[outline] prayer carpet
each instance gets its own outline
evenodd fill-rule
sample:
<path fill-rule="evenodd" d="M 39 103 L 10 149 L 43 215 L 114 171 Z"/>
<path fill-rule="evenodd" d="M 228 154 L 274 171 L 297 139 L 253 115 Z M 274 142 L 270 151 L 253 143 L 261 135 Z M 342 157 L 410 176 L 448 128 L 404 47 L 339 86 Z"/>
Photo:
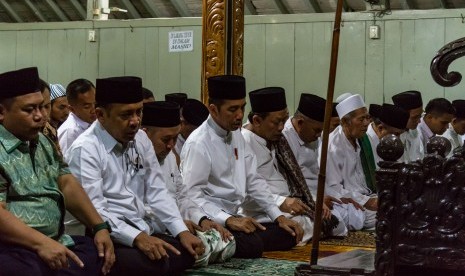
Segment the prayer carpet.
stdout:
<path fill-rule="evenodd" d="M 232 259 L 225 263 L 219 264 L 213 264 L 205 267 L 188 270 L 184 275 L 193 276 L 218 276 L 233 275 L 262 276 L 285 275 L 293 275 L 297 266 L 303 263 L 309 263 L 311 251 L 311 242 L 304 246 L 295 247 L 289 251 L 283 251 L 265 252 L 262 259 Z M 319 259 L 341 253 L 359 249 L 371 251 L 375 252 L 375 234 L 371 231 L 357 231 L 355 232 L 349 232 L 348 236 L 344 238 L 339 238 L 325 239 L 320 241 L 319 250 Z"/>

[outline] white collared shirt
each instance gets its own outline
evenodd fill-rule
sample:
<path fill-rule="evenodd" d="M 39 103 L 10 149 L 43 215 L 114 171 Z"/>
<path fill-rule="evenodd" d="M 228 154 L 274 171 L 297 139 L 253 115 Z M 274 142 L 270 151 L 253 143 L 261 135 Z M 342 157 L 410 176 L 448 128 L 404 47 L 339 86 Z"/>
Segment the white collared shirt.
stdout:
<path fill-rule="evenodd" d="M 248 196 L 253 198 L 263 211 L 274 221 L 282 213 L 274 203 L 273 197 L 268 188 L 265 181 L 256 171 L 256 157 L 248 147 L 239 129 L 230 133 L 223 129 L 209 116 L 207 120 L 190 135 L 183 147 L 181 154 L 181 163 L 180 167 L 187 196 L 199 206 L 215 221 L 223 225 L 230 216 L 237 215 L 239 209 Z M 193 217 L 190 219 L 197 223 L 200 217 Z"/>
<path fill-rule="evenodd" d="M 367 186 L 361 162 L 360 153 L 361 148 L 357 140 L 356 143 L 356 149 L 354 148 L 345 135 L 343 131 L 342 126 L 338 126 L 329 136 L 327 160 L 326 180 L 327 194 L 337 198 L 351 198 L 361 205 L 363 206 L 370 198 L 372 192 Z"/>
<path fill-rule="evenodd" d="M 66 159 L 72 172 L 81 183 L 99 214 L 110 223 L 113 231 L 111 234 L 114 240 L 126 246 L 132 246 L 135 238 L 142 231 L 150 235 L 154 233 L 163 233 L 167 230 L 174 236 L 187 229 L 182 219 L 175 201 L 169 194 L 151 142 L 143 131 L 139 130 L 134 139 L 135 146 L 124 149 L 103 127 L 97 120 L 83 133 L 77 139 L 70 148 Z M 144 207 L 144 202 L 150 207 L 156 218 L 149 216 Z"/>
<path fill-rule="evenodd" d="M 283 175 L 278 171 L 278 165 L 274 147 L 270 150 L 267 146 L 267 142 L 266 140 L 247 129 L 243 128 L 241 131 L 244 138 L 252 152 L 250 153 L 255 154 L 257 162 L 257 173 L 261 175 L 266 181 L 274 198 L 274 202 L 278 208 L 285 201 L 286 197 L 290 196 L 288 185 Z M 264 213 L 256 210 L 257 206 L 255 202 L 249 202 L 243 206 L 244 215 L 256 218 Z"/>
<path fill-rule="evenodd" d="M 419 131 L 416 129 L 411 129 L 403 133 L 399 137 L 402 142 L 404 146 L 404 153 L 401 159 L 406 163 L 410 163 L 418 160 L 424 158 L 424 149 L 420 135 Z"/>
<path fill-rule="evenodd" d="M 463 146 L 463 140 L 461 136 L 457 134 L 452 125 L 450 124 L 449 123 L 449 128 L 441 135 L 446 138 L 450 141 L 451 145 L 451 150 L 448 155 L 448 157 L 452 156 L 453 152 L 454 149 L 459 147 Z"/>
<path fill-rule="evenodd" d="M 191 217 L 202 217 L 207 215 L 201 208 L 194 204 L 183 192 L 183 184 L 182 177 L 177 164 L 175 154 L 171 151 L 160 164 L 164 180 L 166 184 L 169 194 L 175 199 L 180 210 L 183 218 L 188 219 Z"/>
<path fill-rule="evenodd" d="M 379 168 L 379 167 L 378 163 L 383 160 L 378 156 L 376 149 L 380 142 L 380 140 L 378 136 L 373 127 L 374 123 L 373 122 L 369 124 L 369 125 L 366 133 L 369 139 L 371 146 L 375 164 L 377 169 Z"/>
<path fill-rule="evenodd" d="M 313 198 L 316 198 L 317 188 L 318 184 L 319 162 L 319 140 L 314 141 L 310 143 L 305 143 L 299 136 L 294 127 L 292 123 L 292 117 L 290 117 L 285 124 L 283 131 L 283 134 L 286 138 L 291 148 L 305 178 L 307 184 L 312 194 Z"/>
<path fill-rule="evenodd" d="M 80 134 L 84 132 L 90 125 L 90 124 L 82 120 L 73 113 L 71 112 L 68 117 L 58 129 L 57 131 L 59 143 L 61 150 L 63 155 L 65 155 L 67 150 Z"/>
<path fill-rule="evenodd" d="M 423 149 L 425 150 L 424 152 L 426 153 L 426 147 L 428 140 L 434 136 L 436 136 L 435 135 L 428 126 L 424 120 L 424 118 L 421 118 L 421 122 L 419 124 L 417 128 L 419 132 L 419 136 L 422 143 Z"/>
<path fill-rule="evenodd" d="M 176 144 L 175 146 L 175 150 L 178 155 L 180 155 L 183 147 L 186 140 L 180 133 L 177 138 Z"/>

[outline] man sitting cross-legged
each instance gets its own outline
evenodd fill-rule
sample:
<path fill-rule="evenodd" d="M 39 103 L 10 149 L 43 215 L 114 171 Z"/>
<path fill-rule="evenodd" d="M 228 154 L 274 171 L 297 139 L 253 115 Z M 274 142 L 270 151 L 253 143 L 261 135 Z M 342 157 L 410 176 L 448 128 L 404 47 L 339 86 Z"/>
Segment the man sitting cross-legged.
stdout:
<path fill-rule="evenodd" d="M 254 155 L 248 147 L 239 129 L 242 124 L 245 103 L 245 79 L 239 76 L 228 75 L 211 77 L 208 80 L 210 103 L 209 107 L 210 115 L 206 121 L 189 136 L 182 150 L 181 157 L 181 168 L 186 196 L 203 209 L 212 220 L 228 228 L 234 236 L 236 241 L 236 257 L 249 258 L 261 257 L 263 251 L 280 250 L 286 250 L 291 248 L 302 239 L 303 229 L 295 222 L 286 218 L 276 205 L 264 179 L 256 171 L 256 160 Z M 238 210 L 246 200 L 254 200 L 260 210 L 268 215 L 272 223 L 261 224 L 251 217 L 239 216 Z M 192 218 L 194 222 L 199 223 L 200 217 Z"/>
<path fill-rule="evenodd" d="M 71 146 L 67 154 L 71 170 L 81 182 L 99 213 L 110 222 L 113 229 L 112 237 L 115 242 L 116 261 L 114 271 L 116 275 L 169 275 L 178 274 L 193 265 L 195 258 L 203 253 L 204 249 L 201 241 L 190 233 L 183 221 L 175 201 L 168 193 L 152 144 L 145 133 L 140 128 L 143 104 L 142 83 L 141 79 L 136 77 L 114 77 L 116 78 L 97 79 L 96 86 L 97 119 Z M 153 217 L 146 211 L 146 204 L 154 215 Z"/>
<path fill-rule="evenodd" d="M 248 117 L 249 121 L 242 130 L 244 138 L 257 158 L 257 171 L 266 181 L 275 199 L 275 203 L 287 216 L 301 225 L 304 230 L 302 245 L 309 241 L 313 234 L 313 224 L 315 213 L 315 202 L 297 161 L 286 139 L 281 133 L 288 118 L 288 112 L 284 89 L 277 87 L 269 87 L 250 92 L 251 111 Z M 324 204 L 323 209 L 323 229 L 326 235 L 345 235 L 347 230 L 343 222 L 332 216 L 330 209 Z M 270 220 L 264 213 L 257 211 L 256 204 L 251 203 L 242 207 L 245 214 L 255 218 L 260 222 L 269 222 Z"/>

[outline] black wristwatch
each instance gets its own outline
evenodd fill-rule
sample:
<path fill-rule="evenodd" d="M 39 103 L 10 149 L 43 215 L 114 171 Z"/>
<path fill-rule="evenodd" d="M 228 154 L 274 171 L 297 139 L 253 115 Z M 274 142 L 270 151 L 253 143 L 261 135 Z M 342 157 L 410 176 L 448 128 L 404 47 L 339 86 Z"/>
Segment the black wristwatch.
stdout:
<path fill-rule="evenodd" d="M 109 234 L 110 233 L 112 232 L 110 224 L 106 221 L 104 222 L 93 226 L 92 230 L 92 234 L 94 235 L 99 231 L 104 229 L 108 230 Z"/>

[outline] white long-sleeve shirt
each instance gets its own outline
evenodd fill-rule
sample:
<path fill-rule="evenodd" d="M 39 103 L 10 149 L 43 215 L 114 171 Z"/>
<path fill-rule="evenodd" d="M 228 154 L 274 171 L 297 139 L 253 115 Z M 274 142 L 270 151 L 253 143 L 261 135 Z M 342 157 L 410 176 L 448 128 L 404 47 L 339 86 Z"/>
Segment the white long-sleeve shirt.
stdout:
<path fill-rule="evenodd" d="M 363 206 L 370 198 L 372 191 L 367 187 L 360 156 L 360 146 L 356 140 L 356 149 L 354 148 L 345 135 L 341 126 L 339 126 L 329 135 L 329 141 L 327 159 L 326 182 L 327 194 L 337 198 L 351 198 L 361 205 Z"/>
<path fill-rule="evenodd" d="M 377 170 L 379 167 L 378 163 L 383 160 L 378 156 L 376 149 L 380 142 L 380 139 L 379 139 L 377 134 L 374 129 L 373 126 L 374 123 L 370 123 L 370 125 L 369 125 L 366 133 L 369 139 L 371 146 L 375 163 Z"/>
<path fill-rule="evenodd" d="M 448 155 L 448 157 L 452 156 L 453 152 L 454 149 L 463 146 L 463 140 L 461 136 L 456 133 L 452 125 L 450 124 L 449 123 L 449 128 L 444 132 L 442 136 L 446 138 L 450 141 L 451 145 L 451 150 Z"/>
<path fill-rule="evenodd" d="M 186 140 L 181 134 L 179 135 L 178 135 L 176 143 L 175 148 L 176 153 L 180 155 L 182 151 L 182 149 Z"/>
<path fill-rule="evenodd" d="M 429 139 L 436 135 L 431 131 L 431 130 L 424 120 L 423 117 L 417 128 L 421 142 L 422 145 L 424 150 L 424 153 L 426 153 L 426 146 Z M 423 155 L 422 158 L 424 157 Z"/>
<path fill-rule="evenodd" d="M 256 171 L 256 160 L 239 130 L 228 132 L 222 128 L 209 116 L 205 122 L 190 135 L 183 147 L 181 155 L 181 169 L 186 195 L 205 211 L 214 221 L 223 225 L 230 216 L 237 215 L 239 209 L 247 197 L 251 197 L 273 221 L 282 213 L 274 203 L 273 197 L 268 188 L 265 181 Z M 191 218 L 196 224 L 201 217 Z"/>
<path fill-rule="evenodd" d="M 186 196 L 183 190 L 183 182 L 182 177 L 177 164 L 175 154 L 171 151 L 160 164 L 164 180 L 166 184 L 169 193 L 176 201 L 179 208 L 184 219 L 191 219 L 191 217 L 199 217 L 208 216 L 205 212 Z"/>
<path fill-rule="evenodd" d="M 283 131 L 283 134 L 288 142 L 305 178 L 307 185 L 311 192 L 314 199 L 316 199 L 317 188 L 318 184 L 319 162 L 319 140 L 309 143 L 305 143 L 299 136 L 292 124 L 292 117 L 286 121 Z"/>
<path fill-rule="evenodd" d="M 151 142 L 143 131 L 139 130 L 135 137 L 133 147 L 129 146 L 125 149 L 104 129 L 100 122 L 95 121 L 90 128 L 80 135 L 70 148 L 66 159 L 72 172 L 81 183 L 93 204 L 101 216 L 110 223 L 113 231 L 111 234 L 114 240 L 126 246 L 132 246 L 135 237 L 143 231 L 148 234 L 163 233 L 167 230 L 174 236 L 187 229 L 182 219 L 175 201 L 169 194 L 165 183 Z M 150 207 L 156 218 L 148 215 L 144 207 L 144 202 Z"/>
<path fill-rule="evenodd" d="M 59 143 L 62 152 L 65 157 L 66 152 L 71 145 L 77 138 L 81 134 L 90 126 L 90 124 L 82 120 L 73 113 L 71 112 L 68 117 L 63 124 L 59 127 L 57 131 Z"/>
<path fill-rule="evenodd" d="M 244 138 L 252 152 L 250 153 L 255 154 L 257 162 L 257 173 L 261 175 L 266 181 L 274 198 L 274 202 L 278 208 L 285 201 L 286 197 L 290 196 L 290 192 L 286 181 L 283 175 L 279 172 L 277 160 L 275 154 L 275 149 L 273 148 L 270 150 L 267 146 L 266 140 L 247 129 L 243 128 L 241 131 Z M 249 202 L 243 206 L 244 215 L 253 217 L 260 221 L 265 221 L 263 214 L 264 213 L 257 210 L 257 206 L 255 202 Z"/>
<path fill-rule="evenodd" d="M 404 153 L 401 159 L 402 161 L 406 163 L 410 163 L 415 161 L 424 157 L 424 150 L 419 131 L 416 129 L 412 129 L 414 130 L 409 130 L 401 134 L 399 138 L 400 138 L 404 146 Z"/>

